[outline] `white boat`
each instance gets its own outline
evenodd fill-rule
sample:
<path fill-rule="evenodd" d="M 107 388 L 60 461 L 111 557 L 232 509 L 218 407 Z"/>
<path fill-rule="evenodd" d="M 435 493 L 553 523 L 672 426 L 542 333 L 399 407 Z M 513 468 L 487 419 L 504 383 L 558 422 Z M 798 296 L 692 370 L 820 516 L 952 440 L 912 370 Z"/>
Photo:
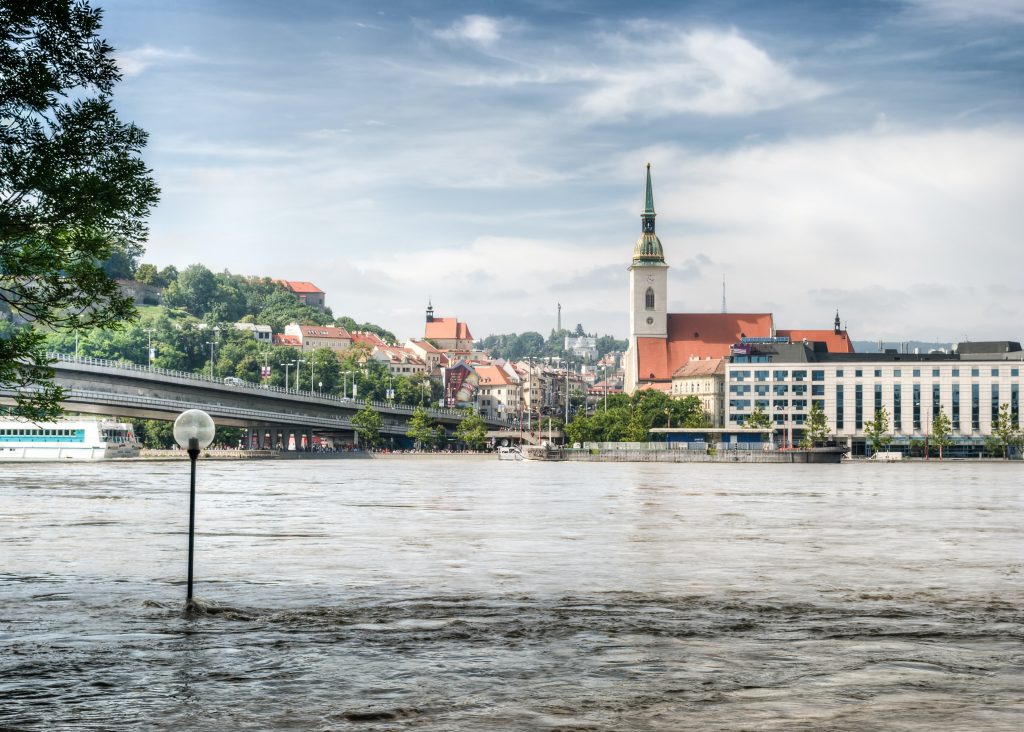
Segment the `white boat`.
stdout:
<path fill-rule="evenodd" d="M 519 449 L 515 447 L 502 446 L 497 449 L 499 460 L 522 460 L 523 457 Z"/>
<path fill-rule="evenodd" d="M 72 418 L 53 422 L 37 422 L 13 420 L 0 420 L 0 461 L 35 460 L 96 460 L 138 457 L 141 447 L 136 438 L 131 424 L 101 419 Z"/>

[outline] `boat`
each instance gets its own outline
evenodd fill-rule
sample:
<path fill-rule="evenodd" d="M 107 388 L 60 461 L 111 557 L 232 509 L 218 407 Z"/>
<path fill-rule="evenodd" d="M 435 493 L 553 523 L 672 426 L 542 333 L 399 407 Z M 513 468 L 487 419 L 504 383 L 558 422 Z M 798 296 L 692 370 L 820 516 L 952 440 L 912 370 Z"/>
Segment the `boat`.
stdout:
<path fill-rule="evenodd" d="M 52 422 L 36 422 L 21 420 L 0 420 L 0 461 L 37 460 L 96 460 L 139 457 L 141 446 L 136 438 L 131 424 L 104 419 L 71 418 Z"/>
<path fill-rule="evenodd" d="M 523 458 L 522 454 L 517 447 L 502 446 L 497 448 L 497 453 L 500 460 L 522 460 Z"/>

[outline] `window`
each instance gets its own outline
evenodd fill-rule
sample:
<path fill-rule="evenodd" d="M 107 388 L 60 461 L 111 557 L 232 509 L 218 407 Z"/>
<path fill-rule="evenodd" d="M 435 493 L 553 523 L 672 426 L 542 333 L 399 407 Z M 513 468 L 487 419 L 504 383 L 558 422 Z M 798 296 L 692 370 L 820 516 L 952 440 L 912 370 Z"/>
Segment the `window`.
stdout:
<path fill-rule="evenodd" d="M 812 370 L 812 381 L 816 381 L 819 382 L 824 381 L 824 370 Z"/>
<path fill-rule="evenodd" d="M 971 371 L 971 376 L 974 377 L 978 377 L 980 374 L 980 370 L 977 368 L 972 368 Z"/>
<path fill-rule="evenodd" d="M 780 410 L 788 408 L 788 400 L 784 399 L 778 400 L 774 400 L 773 406 L 776 410 Z"/>
<path fill-rule="evenodd" d="M 1011 385 L 1010 414 L 1012 423 L 1016 426 L 1020 426 L 1019 409 L 1019 385 L 1015 383 Z"/>
<path fill-rule="evenodd" d="M 913 369 L 912 374 L 913 378 L 919 378 L 921 373 L 920 369 Z"/>
<path fill-rule="evenodd" d="M 1018 377 L 1019 375 L 1019 369 L 1017 368 L 1011 368 L 1010 373 L 1011 377 Z"/>
<path fill-rule="evenodd" d="M 806 410 L 807 406 L 807 400 L 803 399 L 794 399 L 792 402 L 794 409 L 801 411 Z"/>
<path fill-rule="evenodd" d="M 932 418 L 934 419 L 935 415 L 938 415 L 941 409 L 940 392 L 940 384 L 932 384 Z"/>
<path fill-rule="evenodd" d="M 863 373 L 861 369 L 856 369 L 855 372 L 855 378 L 859 378 L 862 377 Z"/>
<path fill-rule="evenodd" d="M 780 370 L 776 370 L 773 374 L 773 379 L 777 381 L 786 380 L 788 377 L 788 371 Z"/>
<path fill-rule="evenodd" d="M 812 396 L 825 396 L 825 385 L 813 385 L 811 392 Z"/>
<path fill-rule="evenodd" d="M 940 370 L 938 369 L 933 369 L 932 372 L 932 378 L 936 378 L 940 377 Z"/>
<path fill-rule="evenodd" d="M 874 389 L 874 411 L 877 412 L 882 409 L 882 384 L 875 384 Z"/>
<path fill-rule="evenodd" d="M 902 429 L 902 385 L 898 383 L 893 385 L 893 424 L 894 432 L 900 432 Z"/>
<path fill-rule="evenodd" d="M 991 420 L 994 425 L 999 415 L 999 384 L 991 384 Z"/>
<path fill-rule="evenodd" d="M 653 288 L 648 287 L 646 291 L 645 296 L 645 310 L 654 310 L 655 306 L 655 296 Z"/>
<path fill-rule="evenodd" d="M 844 426 L 844 388 L 842 384 L 838 384 L 836 387 L 836 430 L 842 430 Z"/>
<path fill-rule="evenodd" d="M 894 369 L 894 371 L 893 373 L 894 377 L 901 377 L 901 369 Z"/>
<path fill-rule="evenodd" d="M 805 395 L 807 387 L 805 384 L 799 384 L 793 386 L 793 395 Z"/>
<path fill-rule="evenodd" d="M 953 430 L 960 431 L 960 384 L 952 384 L 952 417 L 951 422 Z"/>
<path fill-rule="evenodd" d="M 758 370 L 754 372 L 754 377 L 756 381 L 767 381 L 768 379 L 769 371 L 765 370 Z"/>
<path fill-rule="evenodd" d="M 999 369 L 997 368 L 992 368 L 991 371 L 991 376 L 994 377 L 998 377 L 999 375 Z"/>
<path fill-rule="evenodd" d="M 915 383 L 913 386 L 913 431 L 921 431 L 921 395 L 920 384 Z"/>
<path fill-rule="evenodd" d="M 807 376 L 807 370 L 793 370 L 793 379 L 797 381 L 802 381 L 806 380 Z"/>
<path fill-rule="evenodd" d="M 836 376 L 837 378 L 841 378 L 844 376 L 844 372 L 841 368 L 836 371 Z"/>
<path fill-rule="evenodd" d="M 742 381 L 750 377 L 750 371 L 744 370 L 736 370 L 730 372 L 731 380 L 736 381 Z"/>
<path fill-rule="evenodd" d="M 772 388 L 775 395 L 786 395 L 788 392 L 788 387 L 785 385 L 776 385 Z"/>
<path fill-rule="evenodd" d="M 857 384 L 855 387 L 855 428 L 858 430 L 862 429 L 863 425 L 863 388 L 861 384 Z"/>
<path fill-rule="evenodd" d="M 972 430 L 980 430 L 980 388 L 979 384 L 975 383 L 972 386 L 972 407 L 971 405 L 972 415 L 971 420 L 972 426 Z"/>
<path fill-rule="evenodd" d="M 880 369 L 875 369 L 874 372 L 874 377 L 879 379 L 882 375 L 882 370 Z"/>
<path fill-rule="evenodd" d="M 767 384 L 758 384 L 760 385 L 755 385 L 754 390 L 755 394 L 762 396 L 766 396 L 769 392 L 770 388 Z"/>
<path fill-rule="evenodd" d="M 960 372 L 959 368 L 956 368 L 952 369 L 952 376 L 955 377 L 959 377 L 960 373 Z"/>

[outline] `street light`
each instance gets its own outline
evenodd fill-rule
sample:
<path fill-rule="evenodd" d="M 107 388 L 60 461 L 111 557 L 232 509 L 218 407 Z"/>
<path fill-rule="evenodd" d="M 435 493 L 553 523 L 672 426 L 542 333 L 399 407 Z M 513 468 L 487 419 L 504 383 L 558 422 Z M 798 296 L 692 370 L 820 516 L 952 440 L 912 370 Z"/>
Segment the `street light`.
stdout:
<path fill-rule="evenodd" d="M 298 393 L 300 386 L 300 376 L 301 370 L 300 365 L 307 362 L 306 359 L 298 359 L 296 366 L 296 377 L 295 388 Z"/>
<path fill-rule="evenodd" d="M 148 335 L 148 366 L 152 369 L 153 357 L 154 354 L 152 344 L 152 335 L 156 329 L 148 328 L 144 330 Z"/>
<path fill-rule="evenodd" d="M 286 370 L 286 376 L 284 385 L 285 387 L 285 391 L 288 392 L 289 388 L 289 371 L 291 366 L 296 364 L 293 360 L 288 362 L 284 362 L 282 365 L 284 365 Z"/>
<path fill-rule="evenodd" d="M 212 381 L 214 378 L 214 352 L 215 344 L 212 340 L 205 343 L 210 347 L 210 377 Z"/>
<path fill-rule="evenodd" d="M 192 409 L 184 412 L 178 416 L 173 425 L 173 436 L 178 445 L 186 450 L 190 460 L 190 505 L 186 610 L 191 610 L 193 606 L 193 570 L 195 507 L 195 483 L 197 458 L 201 450 L 209 446 L 215 435 L 215 423 L 208 414 L 200 410 Z"/>

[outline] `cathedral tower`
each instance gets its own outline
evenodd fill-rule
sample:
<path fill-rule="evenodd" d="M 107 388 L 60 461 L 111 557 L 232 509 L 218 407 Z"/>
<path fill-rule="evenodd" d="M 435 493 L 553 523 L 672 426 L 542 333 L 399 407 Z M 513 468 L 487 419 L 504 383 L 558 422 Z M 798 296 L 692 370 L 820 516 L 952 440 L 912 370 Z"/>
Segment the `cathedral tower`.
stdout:
<path fill-rule="evenodd" d="M 630 273 L 630 341 L 633 346 L 637 337 L 667 338 L 667 268 L 661 243 L 655 232 L 655 216 L 650 169 L 649 162 L 647 168 L 645 206 L 642 216 L 642 232 L 634 247 Z"/>

